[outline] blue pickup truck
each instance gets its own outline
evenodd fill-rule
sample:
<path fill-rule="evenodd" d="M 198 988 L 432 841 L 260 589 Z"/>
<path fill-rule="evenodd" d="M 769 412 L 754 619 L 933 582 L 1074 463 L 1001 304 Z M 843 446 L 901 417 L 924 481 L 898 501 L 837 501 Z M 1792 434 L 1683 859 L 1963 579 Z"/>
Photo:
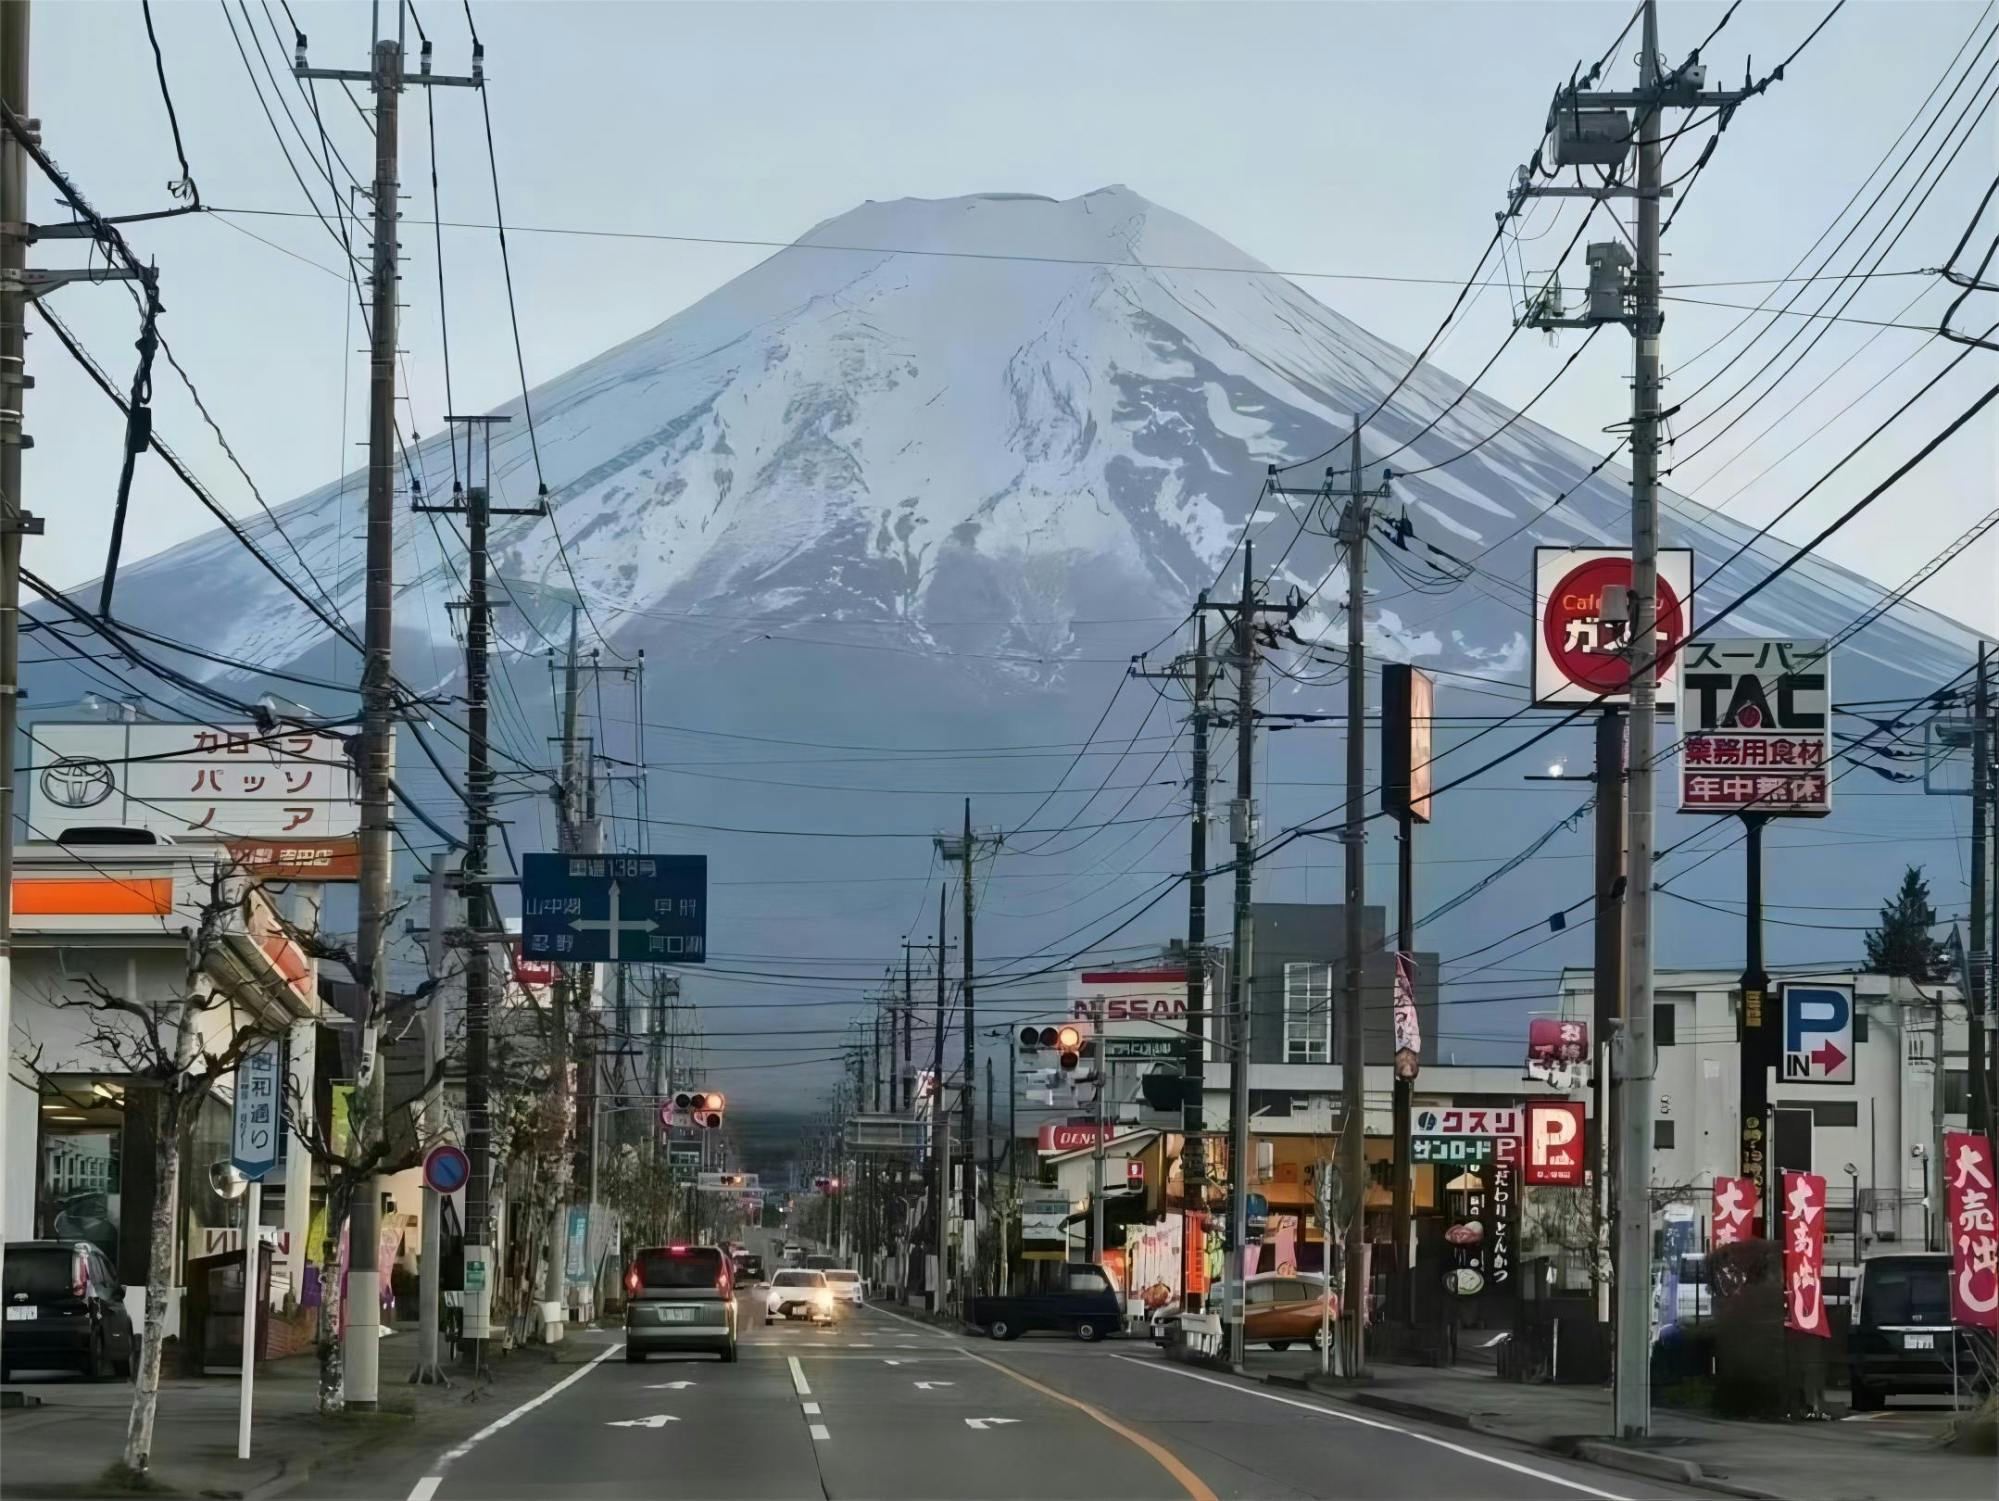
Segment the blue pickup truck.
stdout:
<path fill-rule="evenodd" d="M 1027 1332 L 1048 1331 L 1071 1335 L 1086 1341 L 1097 1341 L 1121 1329 L 1123 1312 L 1118 1295 L 1104 1271 L 1095 1264 L 1067 1262 L 1029 1262 L 1012 1292 L 1002 1296 L 979 1297 L 972 1300 L 971 1322 L 996 1340 L 1012 1340 Z"/>

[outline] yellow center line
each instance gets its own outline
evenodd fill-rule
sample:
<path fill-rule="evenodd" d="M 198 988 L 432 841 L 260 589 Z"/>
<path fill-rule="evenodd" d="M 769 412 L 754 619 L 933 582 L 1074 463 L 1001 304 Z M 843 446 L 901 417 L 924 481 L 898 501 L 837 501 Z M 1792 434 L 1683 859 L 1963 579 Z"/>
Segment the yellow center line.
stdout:
<path fill-rule="evenodd" d="M 1037 1392 L 1080 1411 L 1144 1451 L 1179 1483 L 1191 1501 L 1218 1501 L 1215 1492 L 1181 1460 L 1160 1443 L 1116 1420 L 1090 1404 L 1045 1385 L 1003 1364 L 967 1350 L 964 1357 L 986 1365 Z"/>

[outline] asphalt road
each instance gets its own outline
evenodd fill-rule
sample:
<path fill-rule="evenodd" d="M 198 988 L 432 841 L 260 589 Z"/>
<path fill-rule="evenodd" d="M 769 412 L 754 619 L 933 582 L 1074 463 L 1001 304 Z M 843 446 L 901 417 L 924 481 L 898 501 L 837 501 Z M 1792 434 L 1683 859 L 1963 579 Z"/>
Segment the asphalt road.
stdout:
<path fill-rule="evenodd" d="M 1171 1366 L 1136 1339 L 1085 1346 L 1070 1339 L 1030 1338 L 1007 1344 L 965 1339 L 870 1308 L 830 1328 L 762 1324 L 760 1300 L 745 1302 L 739 1363 L 689 1354 L 627 1364 L 614 1333 L 585 1333 L 605 1354 L 445 1454 L 385 1451 L 346 1475 L 307 1486 L 299 1495 L 408 1497 L 410 1501 L 500 1501 L 504 1498 L 1003 1498 L 1192 1501 L 1239 1497 L 1654 1497 L 1692 1493 L 1564 1461 L 1501 1441 L 1390 1420 L 1343 1405 Z"/>

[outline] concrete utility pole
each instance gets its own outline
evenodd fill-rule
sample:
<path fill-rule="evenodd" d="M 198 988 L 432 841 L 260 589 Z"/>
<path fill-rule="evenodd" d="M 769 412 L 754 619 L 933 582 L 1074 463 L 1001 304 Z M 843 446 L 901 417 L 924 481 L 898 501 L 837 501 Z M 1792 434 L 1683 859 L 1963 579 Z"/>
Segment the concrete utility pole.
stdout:
<path fill-rule="evenodd" d="M 558 836 L 561 851 L 586 853 L 584 773 L 578 729 L 580 698 L 580 609 L 572 605 L 563 677 Z M 548 1258 L 544 1270 L 542 1302 L 559 1306 L 566 1303 L 566 1250 L 574 1153 L 566 1146 L 556 1153 L 556 1186 L 548 1235 Z M 563 964 L 553 987 L 553 1090 L 568 1109 L 561 1116 L 573 1116 L 577 1102 L 568 1098 L 567 1076 L 571 1053 L 569 1030 L 571 1013 L 578 1009 L 575 991 L 578 967 Z M 594 1103 L 594 1080 L 587 1080 L 578 1068 L 579 1095 Z"/>
<path fill-rule="evenodd" d="M 934 1181 L 930 1195 L 929 1238 L 934 1263 L 927 1285 L 930 1313 L 940 1313 L 945 1305 L 944 1281 L 948 1271 L 948 1254 L 944 1230 L 949 1216 L 944 1202 L 949 1191 L 950 1126 L 945 1106 L 943 1063 L 946 1024 L 944 950 L 948 887 L 940 885 L 931 1097 Z"/>
<path fill-rule="evenodd" d="M 491 968 L 488 947 L 499 930 L 487 881 L 494 798 L 489 725 L 491 612 L 487 592 L 489 524 L 491 516 L 542 516 L 546 507 L 494 508 L 490 493 L 492 431 L 509 417 L 446 415 L 456 453 L 457 427 L 465 428 L 465 479 L 460 483 L 454 459 L 453 499 L 446 505 L 414 504 L 412 510 L 465 515 L 468 541 L 465 647 L 467 711 L 466 850 L 460 875 L 465 901 L 466 1150 L 469 1161 L 464 1231 L 465 1291 L 460 1356 L 473 1371 L 479 1369 L 490 1330 L 491 1292 L 494 1280 L 491 1228 L 492 1149 L 490 1107 Z"/>
<path fill-rule="evenodd" d="M 1182 1243 L 1191 1246 L 1200 1228 L 1208 1178 L 1203 1097 L 1207 1025 L 1206 869 L 1209 796 L 1209 671 L 1207 627 L 1208 595 L 1204 589 L 1196 601 L 1196 649 L 1161 673 L 1134 668 L 1134 676 L 1186 681 L 1191 708 L 1192 746 L 1190 845 L 1188 876 L 1188 925 L 1186 945 L 1186 1024 L 1182 1047 L 1184 1144 L 1181 1159 L 1184 1198 Z M 1203 1294 L 1189 1290 L 1182 1299 L 1186 1313 L 1202 1311 Z"/>
<path fill-rule="evenodd" d="M 1344 1375 L 1356 1378 L 1364 1368 L 1367 1296 L 1365 1214 L 1367 1175 L 1365 1159 L 1364 948 L 1366 802 L 1365 573 L 1374 495 L 1363 488 L 1362 422 L 1355 416 L 1349 482 L 1339 532 L 1347 557 L 1347 700 L 1344 843 L 1344 976 L 1340 1030 L 1343 1110 L 1340 1161 L 1346 1212 L 1343 1286 L 1345 1295 L 1340 1315 Z"/>
<path fill-rule="evenodd" d="M 1973 699 L 1972 751 L 1972 809 L 1968 977 L 1968 1054 L 1970 1091 L 1967 1116 L 1969 1130 L 1990 1133 L 1994 1122 L 1985 1034 L 1994 988 L 1994 934 L 1989 922 L 1988 862 L 1990 845 L 1993 756 L 1987 645 L 1979 642 Z"/>
<path fill-rule="evenodd" d="M 977 1206 L 977 1158 L 973 1143 L 976 1080 L 974 892 L 974 863 L 982 845 L 997 847 L 1003 839 L 999 833 L 973 834 L 969 798 L 965 798 L 962 831 L 960 837 L 938 836 L 933 841 L 941 859 L 959 861 L 962 899 L 962 994 L 963 1028 L 962 1094 L 960 1100 L 960 1137 L 966 1154 L 961 1174 L 960 1215 L 963 1223 L 962 1248 L 967 1272 L 974 1247 Z"/>
<path fill-rule="evenodd" d="M 1105 1252 L 1104 1227 L 1106 1099 L 1108 1061 L 1104 1033 L 1104 998 L 1099 994 L 1092 1002 L 1095 1059 L 1094 1078 L 1093 1188 L 1091 1202 L 1091 1248 L 1094 1261 L 1101 1266 Z"/>
<path fill-rule="evenodd" d="M 11 962 L 16 753 L 19 687 L 20 561 L 23 531 L 36 524 L 22 505 L 22 451 L 31 442 L 23 427 L 24 394 L 30 383 L 25 371 L 25 296 L 26 240 L 12 228 L 27 223 L 26 173 L 30 162 L 24 148 L 10 133 L 0 140 L 0 1065 L 11 1057 Z M 0 103 L 34 129 L 29 110 L 29 0 L 0 0 Z M 12 1154 L 6 1109 L 0 1109 L 0 1206 L 8 1202 L 7 1170 Z M 11 1095 L 10 1075 L 0 1067 L 0 1088 Z"/>
<path fill-rule="evenodd" d="M 394 767 L 395 688 L 392 659 L 396 458 L 396 373 L 398 306 L 398 131 L 400 95 L 408 80 L 422 85 L 483 86 L 482 65 L 476 56 L 471 77 L 436 76 L 426 66 L 413 81 L 405 79 L 400 10 L 397 38 L 375 37 L 368 70 L 318 69 L 305 66 L 305 37 L 299 34 L 294 74 L 300 79 L 367 83 L 374 95 L 375 169 L 372 190 L 371 333 L 364 630 L 361 685 L 360 816 L 356 953 L 367 993 L 354 1107 L 354 1148 L 369 1153 L 385 1128 L 378 1050 L 387 996 L 385 924 L 392 897 L 391 783 Z M 372 1179 L 355 1192 L 350 1218 L 344 1356 L 346 1406 L 358 1411 L 374 1411 L 378 1405 L 380 1336 L 379 1187 Z"/>
<path fill-rule="evenodd" d="M 1612 1282 L 1603 1275 L 1610 1253 L 1608 1241 L 1616 1140 L 1615 1095 L 1608 1064 L 1612 1031 L 1619 1016 L 1623 992 L 1623 951 L 1625 723 L 1617 708 L 1604 708 L 1596 723 L 1594 784 L 1596 791 L 1595 857 L 1596 919 L 1593 936 L 1592 1074 L 1596 1087 L 1595 1113 L 1590 1125 L 1594 1135 L 1593 1161 L 1598 1177 L 1592 1191 L 1591 1277 L 1599 1321 L 1609 1321 L 1608 1298 Z"/>
<path fill-rule="evenodd" d="M 1260 614 L 1294 615 L 1294 606 L 1264 606 L 1253 572 L 1253 544 L 1245 537 L 1241 597 L 1237 604 L 1207 604 L 1207 609 L 1232 615 L 1237 679 L 1237 793 L 1230 810 L 1235 875 L 1230 980 L 1231 1000 L 1227 1047 L 1230 1055 L 1229 1250 L 1224 1278 L 1227 1349 L 1229 1361 L 1239 1367 L 1244 1359 L 1244 1271 L 1247 1248 L 1247 1195 L 1253 1167 L 1249 1117 L 1249 1079 L 1254 957 L 1252 899 L 1256 833 L 1253 775 L 1256 674 L 1260 656 L 1255 643 L 1255 627 Z"/>
<path fill-rule="evenodd" d="M 1543 196 L 1635 199 L 1634 261 L 1617 240 L 1588 246 L 1589 292 L 1583 316 L 1567 316 L 1553 284 L 1527 306 L 1519 321 L 1534 328 L 1589 328 L 1605 322 L 1624 322 L 1634 339 L 1631 489 L 1632 573 L 1626 645 L 1631 664 L 1622 1015 L 1612 1054 L 1617 1175 L 1614 1215 L 1617 1272 L 1614 1300 L 1616 1347 L 1615 1429 L 1622 1438 L 1648 1435 L 1651 1217 L 1649 1174 L 1653 1057 L 1651 1030 L 1654 984 L 1652 934 L 1656 746 L 1658 487 L 1663 395 L 1661 355 L 1660 203 L 1672 191 L 1662 182 L 1666 108 L 1730 110 L 1757 94 L 1779 74 L 1733 91 L 1705 89 L 1706 68 L 1695 53 L 1669 75 L 1661 70 L 1656 0 L 1643 0 L 1639 87 L 1633 91 L 1601 91 L 1572 82 L 1557 91 L 1546 125 L 1552 143 L 1521 169 L 1502 219 L 1517 215 L 1530 198 Z M 1562 168 L 1606 168 L 1601 185 L 1564 186 Z M 1637 142 L 1638 172 L 1635 188 L 1619 179 L 1632 140 Z"/>

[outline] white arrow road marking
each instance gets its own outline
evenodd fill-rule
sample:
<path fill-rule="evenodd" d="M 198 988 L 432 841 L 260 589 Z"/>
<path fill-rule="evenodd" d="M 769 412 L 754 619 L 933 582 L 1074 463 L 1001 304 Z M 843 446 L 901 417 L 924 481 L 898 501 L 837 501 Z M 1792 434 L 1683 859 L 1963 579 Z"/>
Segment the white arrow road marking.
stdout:
<path fill-rule="evenodd" d="M 674 1415 L 656 1414 L 642 1418 L 627 1420 L 615 1420 L 607 1423 L 606 1426 L 655 1429 L 663 1428 L 668 1423 L 679 1421 Z"/>
<path fill-rule="evenodd" d="M 648 1385 L 645 1389 L 650 1390 L 682 1390 L 696 1385 L 694 1381 L 684 1379 L 666 1383 Z"/>
<path fill-rule="evenodd" d="M 913 1384 L 917 1389 L 926 1391 L 935 1389 L 939 1387 L 948 1387 L 955 1384 L 951 1381 L 918 1381 Z"/>
<path fill-rule="evenodd" d="M 964 1420 L 969 1428 L 983 1431 L 995 1426 L 1018 1423 L 1023 1420 L 1003 1417 L 989 1417 L 985 1418 L 968 1418 Z"/>

